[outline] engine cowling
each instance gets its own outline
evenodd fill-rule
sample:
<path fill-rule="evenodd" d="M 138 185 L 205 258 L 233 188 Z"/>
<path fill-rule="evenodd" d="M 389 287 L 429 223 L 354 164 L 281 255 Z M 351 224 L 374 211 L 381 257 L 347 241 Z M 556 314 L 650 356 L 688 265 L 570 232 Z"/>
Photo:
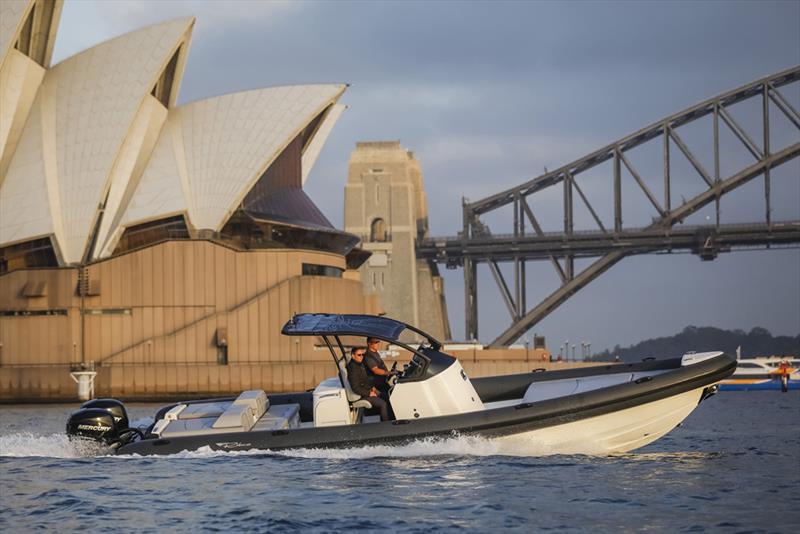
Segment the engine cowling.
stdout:
<path fill-rule="evenodd" d="M 111 444 L 115 442 L 119 439 L 119 428 L 112 413 L 102 408 L 82 408 L 77 411 L 72 413 L 67 422 L 66 427 L 67 434 L 72 437 L 76 437 L 87 438 L 107 444 Z"/>
<path fill-rule="evenodd" d="M 122 402 L 111 398 L 104 398 L 100 399 L 94 399 L 86 402 L 81 405 L 81 409 L 94 408 L 104 409 L 112 415 L 116 424 L 117 429 L 121 431 L 129 427 L 129 418 Z"/>

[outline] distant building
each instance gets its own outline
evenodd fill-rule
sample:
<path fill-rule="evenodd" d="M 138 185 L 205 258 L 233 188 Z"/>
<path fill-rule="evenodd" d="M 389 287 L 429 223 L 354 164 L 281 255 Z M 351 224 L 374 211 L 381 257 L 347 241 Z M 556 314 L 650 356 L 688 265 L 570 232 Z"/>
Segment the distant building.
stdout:
<path fill-rule="evenodd" d="M 192 35 L 194 18 L 175 19 L 117 37 L 50 66 L 62 0 L 1 0 L 0 15 L 0 399 L 72 397 L 76 389 L 67 372 L 71 367 L 94 364 L 98 368 L 97 393 L 136 397 L 232 391 L 256 386 L 275 391 L 301 388 L 315 375 L 331 374 L 333 367 L 327 356 L 316 370 L 314 338 L 289 339 L 278 332 L 293 312 L 378 313 L 377 299 L 364 295 L 356 271 L 344 272 L 359 263 L 349 254 L 360 237 L 335 229 L 301 188 L 342 108 L 337 102 L 347 86 L 338 84 L 277 87 L 230 94 L 175 106 Z"/>
<path fill-rule="evenodd" d="M 399 141 L 382 142 L 359 142 L 351 155 L 345 195 L 345 231 L 361 237 L 363 249 L 373 253 L 360 268 L 362 283 L 366 293 L 378 296 L 381 306 L 388 316 L 414 325 L 442 340 L 451 338 L 442 281 L 436 264 L 416 259 L 415 240 L 428 236 L 428 210 L 420 164 L 411 151 L 402 148 Z"/>

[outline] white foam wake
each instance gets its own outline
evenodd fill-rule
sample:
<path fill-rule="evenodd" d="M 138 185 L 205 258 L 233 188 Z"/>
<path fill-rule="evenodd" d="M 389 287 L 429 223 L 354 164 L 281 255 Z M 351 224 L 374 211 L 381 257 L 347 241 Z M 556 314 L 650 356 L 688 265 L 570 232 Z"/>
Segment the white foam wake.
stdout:
<path fill-rule="evenodd" d="M 502 438 L 486 438 L 474 436 L 455 436 L 444 439 L 427 438 L 414 441 L 407 444 L 398 446 L 382 445 L 340 449 L 296 449 L 276 452 L 276 454 L 287 456 L 305 458 L 342 459 L 396 458 L 443 456 L 474 456 L 478 457 L 497 456 L 536 457 L 563 454 L 583 454 L 588 455 L 603 454 L 607 452 L 588 443 L 568 449 L 521 436 L 513 436 Z"/>
<path fill-rule="evenodd" d="M 394 458 L 449 456 L 486 456 L 501 455 L 524 456 L 537 456 L 554 453 L 540 449 L 530 454 L 523 454 L 519 451 L 509 448 L 499 441 L 476 437 L 459 436 L 445 439 L 436 439 L 430 438 L 417 440 L 404 445 L 381 445 L 335 449 L 313 448 L 303 448 L 274 451 L 255 449 L 243 451 L 231 451 L 213 450 L 207 446 L 191 451 L 185 451 L 170 455 L 170 458 L 206 458 L 223 456 L 232 457 L 238 456 L 269 455 L 315 459 L 349 459 Z"/>
<path fill-rule="evenodd" d="M 80 458 L 96 456 L 100 454 L 106 454 L 108 449 L 97 443 L 81 440 L 70 440 L 66 434 L 59 434 L 39 435 L 31 433 L 16 433 L 7 435 L 0 435 L 0 457 L 41 457 L 64 458 Z"/>
<path fill-rule="evenodd" d="M 244 451 L 222 451 L 204 447 L 194 451 L 186 451 L 171 455 L 170 458 L 204 458 L 224 456 L 232 457 L 236 456 L 273 455 L 297 458 L 324 459 L 418 458 L 445 456 L 473 456 L 477 457 L 496 456 L 535 457 L 555 455 L 605 455 L 609 451 L 588 443 L 573 447 L 566 448 L 561 444 L 557 446 L 521 436 L 513 436 L 502 438 L 487 438 L 472 436 L 454 436 L 447 438 L 431 438 L 421 439 L 402 445 L 378 445 L 336 449 L 314 448 L 304 448 L 270 451 L 255 449 Z"/>
<path fill-rule="evenodd" d="M 213 450 L 207 446 L 195 450 L 172 454 L 169 458 L 198 459 L 223 456 L 228 457 L 262 455 L 268 454 L 299 458 L 322 459 L 416 458 L 443 456 L 510 456 L 535 457 L 562 454 L 604 455 L 609 452 L 587 443 L 567 448 L 532 439 L 528 436 L 513 436 L 502 438 L 487 438 L 472 436 L 455 436 L 444 439 L 438 438 L 421 439 L 402 445 L 379 445 L 336 449 L 306 448 L 272 451 L 253 449 L 245 451 L 229 451 Z M 29 432 L 0 436 L 0 456 L 13 457 L 83 458 L 110 455 L 109 449 L 97 443 L 80 440 L 71 440 L 64 434 L 36 435 Z M 139 455 L 129 455 L 122 457 L 135 458 Z"/>
<path fill-rule="evenodd" d="M 318 449 L 314 448 L 277 451 L 277 454 L 293 457 L 308 458 L 342 459 L 397 458 L 443 456 L 486 456 L 505 455 L 522 456 L 547 454 L 545 450 L 531 451 L 525 451 L 510 449 L 500 440 L 468 436 L 459 436 L 442 439 L 427 438 L 396 446 L 386 445 L 377 445 L 353 448 L 335 449 Z M 534 452 L 526 455 L 525 452 Z"/>

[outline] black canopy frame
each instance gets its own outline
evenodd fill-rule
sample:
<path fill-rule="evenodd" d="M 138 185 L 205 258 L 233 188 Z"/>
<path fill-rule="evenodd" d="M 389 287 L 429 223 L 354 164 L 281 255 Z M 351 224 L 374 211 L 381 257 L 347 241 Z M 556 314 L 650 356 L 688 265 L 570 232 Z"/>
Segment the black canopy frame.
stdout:
<path fill-rule="evenodd" d="M 339 365 L 340 361 L 347 362 L 347 353 L 341 340 L 341 336 L 360 336 L 379 339 L 385 342 L 396 345 L 420 357 L 423 364 L 423 373 L 432 360 L 420 350 L 424 346 L 424 342 L 416 349 L 398 339 L 400 333 L 406 329 L 420 335 L 427 340 L 431 348 L 438 352 L 443 344 L 427 333 L 403 322 L 380 316 L 340 314 L 295 314 L 284 326 L 281 331 L 282 335 L 311 336 L 320 336 L 328 348 L 336 366 L 341 385 L 345 387 L 344 380 Z M 331 336 L 341 352 L 341 358 L 336 356 L 336 350 L 331 340 Z"/>

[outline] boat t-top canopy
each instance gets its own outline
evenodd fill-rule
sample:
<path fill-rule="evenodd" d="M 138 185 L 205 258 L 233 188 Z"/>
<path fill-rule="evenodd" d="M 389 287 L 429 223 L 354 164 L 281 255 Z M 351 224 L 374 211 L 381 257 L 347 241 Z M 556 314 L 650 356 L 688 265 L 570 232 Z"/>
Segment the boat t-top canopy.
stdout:
<path fill-rule="evenodd" d="M 355 336 L 374 337 L 390 342 L 397 342 L 402 332 L 407 329 L 426 338 L 434 350 L 439 350 L 442 344 L 430 335 L 416 328 L 399 321 L 385 317 L 369 315 L 347 314 L 326 314 L 305 313 L 294 315 L 284 326 L 281 333 L 285 335 L 308 336 L 314 335 L 321 336 Z"/>

